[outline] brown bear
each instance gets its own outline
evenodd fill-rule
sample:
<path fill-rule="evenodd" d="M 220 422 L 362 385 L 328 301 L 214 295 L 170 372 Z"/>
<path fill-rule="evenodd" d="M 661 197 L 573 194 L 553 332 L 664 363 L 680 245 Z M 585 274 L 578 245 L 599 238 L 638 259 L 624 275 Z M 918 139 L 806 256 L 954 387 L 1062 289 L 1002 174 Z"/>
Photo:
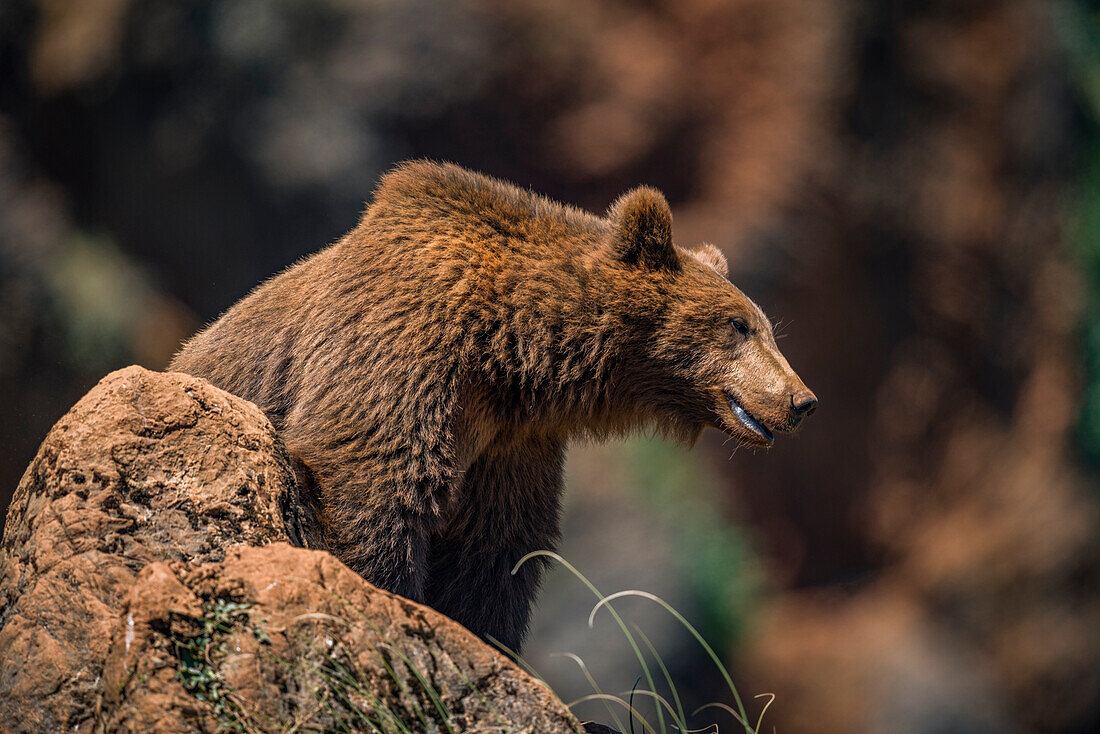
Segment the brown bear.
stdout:
<path fill-rule="evenodd" d="M 662 193 L 644 186 L 625 193 L 602 218 L 453 165 L 411 161 L 384 176 L 357 227 L 338 241 L 259 286 L 181 349 L 171 369 L 196 375 L 257 404 L 270 417 L 293 456 L 311 472 L 325 546 L 373 584 L 434 607 L 478 634 L 519 650 L 540 574 L 539 563 L 527 563 L 514 577 L 510 572 L 518 559 L 531 550 L 554 548 L 559 535 L 559 507 L 565 446 L 572 437 L 602 438 L 649 426 L 690 443 L 708 425 L 755 446 L 771 445 L 774 430 L 792 430 L 818 403 L 776 347 L 770 323 L 758 307 L 728 281 L 725 257 L 710 244 L 689 251 L 673 245 L 671 211 Z"/>

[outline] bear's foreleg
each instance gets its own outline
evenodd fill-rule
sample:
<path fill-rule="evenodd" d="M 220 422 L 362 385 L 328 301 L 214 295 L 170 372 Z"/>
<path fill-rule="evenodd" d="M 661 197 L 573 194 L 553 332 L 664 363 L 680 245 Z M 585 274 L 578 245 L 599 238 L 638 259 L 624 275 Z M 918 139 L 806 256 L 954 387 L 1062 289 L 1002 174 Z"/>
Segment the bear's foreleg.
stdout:
<path fill-rule="evenodd" d="M 421 447 L 407 446 L 382 454 L 386 460 L 381 460 L 377 451 L 354 456 L 290 444 L 292 452 L 313 470 L 316 487 L 318 512 L 325 547 L 352 569 L 377 587 L 424 604 L 428 561 L 429 536 L 439 528 L 441 506 L 450 492 L 453 479 L 442 456 Z"/>
<path fill-rule="evenodd" d="M 378 587 L 418 602 L 425 602 L 429 536 L 438 530 L 443 509 L 448 505 L 458 476 L 454 466 L 451 419 L 455 390 L 451 378 L 413 383 L 410 376 L 393 370 L 406 362 L 392 356 L 374 361 L 370 382 L 363 385 L 340 382 L 340 375 L 328 375 L 328 385 L 301 393 L 279 429 L 289 451 L 311 470 L 316 481 L 315 502 L 325 546 L 345 564 Z"/>
<path fill-rule="evenodd" d="M 523 556 L 533 550 L 554 550 L 559 539 L 560 498 L 564 457 L 564 441 L 541 436 L 498 449 L 472 463 L 459 490 L 459 505 L 444 531 L 432 538 L 426 594 L 428 604 L 459 622 L 486 640 L 492 638 L 513 651 L 519 651 L 528 626 L 530 611 L 546 559 L 531 559 L 513 576 L 510 571 Z"/>
<path fill-rule="evenodd" d="M 373 585 L 417 602 L 424 603 L 427 571 L 429 534 L 436 521 L 434 514 L 425 512 L 422 507 L 410 506 L 401 500 L 396 491 L 385 497 L 372 497 L 369 507 L 343 512 L 328 512 L 327 533 L 329 545 L 335 555 Z"/>

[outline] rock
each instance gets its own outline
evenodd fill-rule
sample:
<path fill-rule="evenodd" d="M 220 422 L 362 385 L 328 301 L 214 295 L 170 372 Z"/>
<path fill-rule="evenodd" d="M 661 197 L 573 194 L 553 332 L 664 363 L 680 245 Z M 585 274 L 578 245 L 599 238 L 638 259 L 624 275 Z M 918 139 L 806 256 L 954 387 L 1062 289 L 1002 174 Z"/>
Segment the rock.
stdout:
<path fill-rule="evenodd" d="M 277 543 L 260 548 L 240 546 L 230 550 L 223 562 L 208 564 L 152 563 L 141 572 L 122 610 L 125 622 L 115 630 L 104 674 L 104 728 L 112 732 L 253 730 L 274 731 L 294 723 L 308 730 L 451 731 L 574 732 L 574 720 L 544 687 L 458 625 L 430 609 L 372 587 L 330 554 Z"/>
<path fill-rule="evenodd" d="M 271 425 L 256 407 L 189 376 L 157 374 L 132 366 L 107 376 L 54 426 L 22 478 L 9 510 L 0 556 L 0 648 L 5 651 L 0 669 L 0 721 L 15 722 L 25 731 L 45 731 L 90 724 L 107 648 L 121 605 L 141 568 L 154 561 L 218 561 L 230 544 L 298 540 L 301 533 L 283 519 L 294 516 L 296 490 L 289 462 Z"/>
<path fill-rule="evenodd" d="M 368 719 L 380 730 L 448 731 L 444 718 L 458 731 L 505 722 L 515 732 L 574 732 L 578 724 L 553 694 L 460 626 L 432 610 L 374 588 L 325 551 L 296 548 L 319 536 L 298 494 L 291 463 L 275 431 L 259 409 L 194 377 L 129 368 L 108 375 L 53 428 L 15 491 L 0 552 L 0 731 L 215 731 L 230 724 L 247 731 L 282 730 L 287 727 L 369 728 Z"/>

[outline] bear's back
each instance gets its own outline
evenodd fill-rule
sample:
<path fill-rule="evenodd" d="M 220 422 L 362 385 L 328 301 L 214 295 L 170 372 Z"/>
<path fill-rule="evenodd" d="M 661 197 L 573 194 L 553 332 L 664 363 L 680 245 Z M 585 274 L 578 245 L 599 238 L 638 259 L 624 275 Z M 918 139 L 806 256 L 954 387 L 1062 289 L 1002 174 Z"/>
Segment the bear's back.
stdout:
<path fill-rule="evenodd" d="M 358 227 L 341 243 L 386 262 L 386 252 L 437 251 L 459 258 L 477 258 L 480 253 L 501 257 L 538 258 L 554 261 L 575 257 L 605 239 L 610 229 L 607 221 L 575 207 L 559 203 L 528 190 L 451 164 L 426 161 L 412 161 L 400 165 L 381 179 L 370 206 L 366 209 Z"/>
<path fill-rule="evenodd" d="M 408 373 L 438 370 L 441 363 L 490 343 L 501 324 L 530 323 L 530 319 L 516 318 L 516 309 L 555 311 L 554 300 L 569 301 L 580 260 L 596 250 L 609 233 L 608 221 L 504 182 L 448 164 L 418 161 L 404 163 L 382 178 L 357 227 L 338 241 L 263 283 L 185 345 L 170 368 L 202 377 L 257 404 L 276 420 L 293 405 L 347 373 L 350 364 L 372 365 L 379 380 L 386 373 L 402 382 Z"/>

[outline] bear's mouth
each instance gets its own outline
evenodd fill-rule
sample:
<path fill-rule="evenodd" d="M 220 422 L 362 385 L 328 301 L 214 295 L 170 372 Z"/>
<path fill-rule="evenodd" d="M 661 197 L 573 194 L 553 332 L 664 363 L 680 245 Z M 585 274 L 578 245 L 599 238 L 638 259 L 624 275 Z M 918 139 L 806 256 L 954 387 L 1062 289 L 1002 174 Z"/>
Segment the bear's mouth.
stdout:
<path fill-rule="evenodd" d="M 726 393 L 729 402 L 730 408 L 739 421 L 747 428 L 762 439 L 769 445 L 774 442 L 774 437 L 771 431 L 758 419 L 751 414 L 729 393 Z"/>

